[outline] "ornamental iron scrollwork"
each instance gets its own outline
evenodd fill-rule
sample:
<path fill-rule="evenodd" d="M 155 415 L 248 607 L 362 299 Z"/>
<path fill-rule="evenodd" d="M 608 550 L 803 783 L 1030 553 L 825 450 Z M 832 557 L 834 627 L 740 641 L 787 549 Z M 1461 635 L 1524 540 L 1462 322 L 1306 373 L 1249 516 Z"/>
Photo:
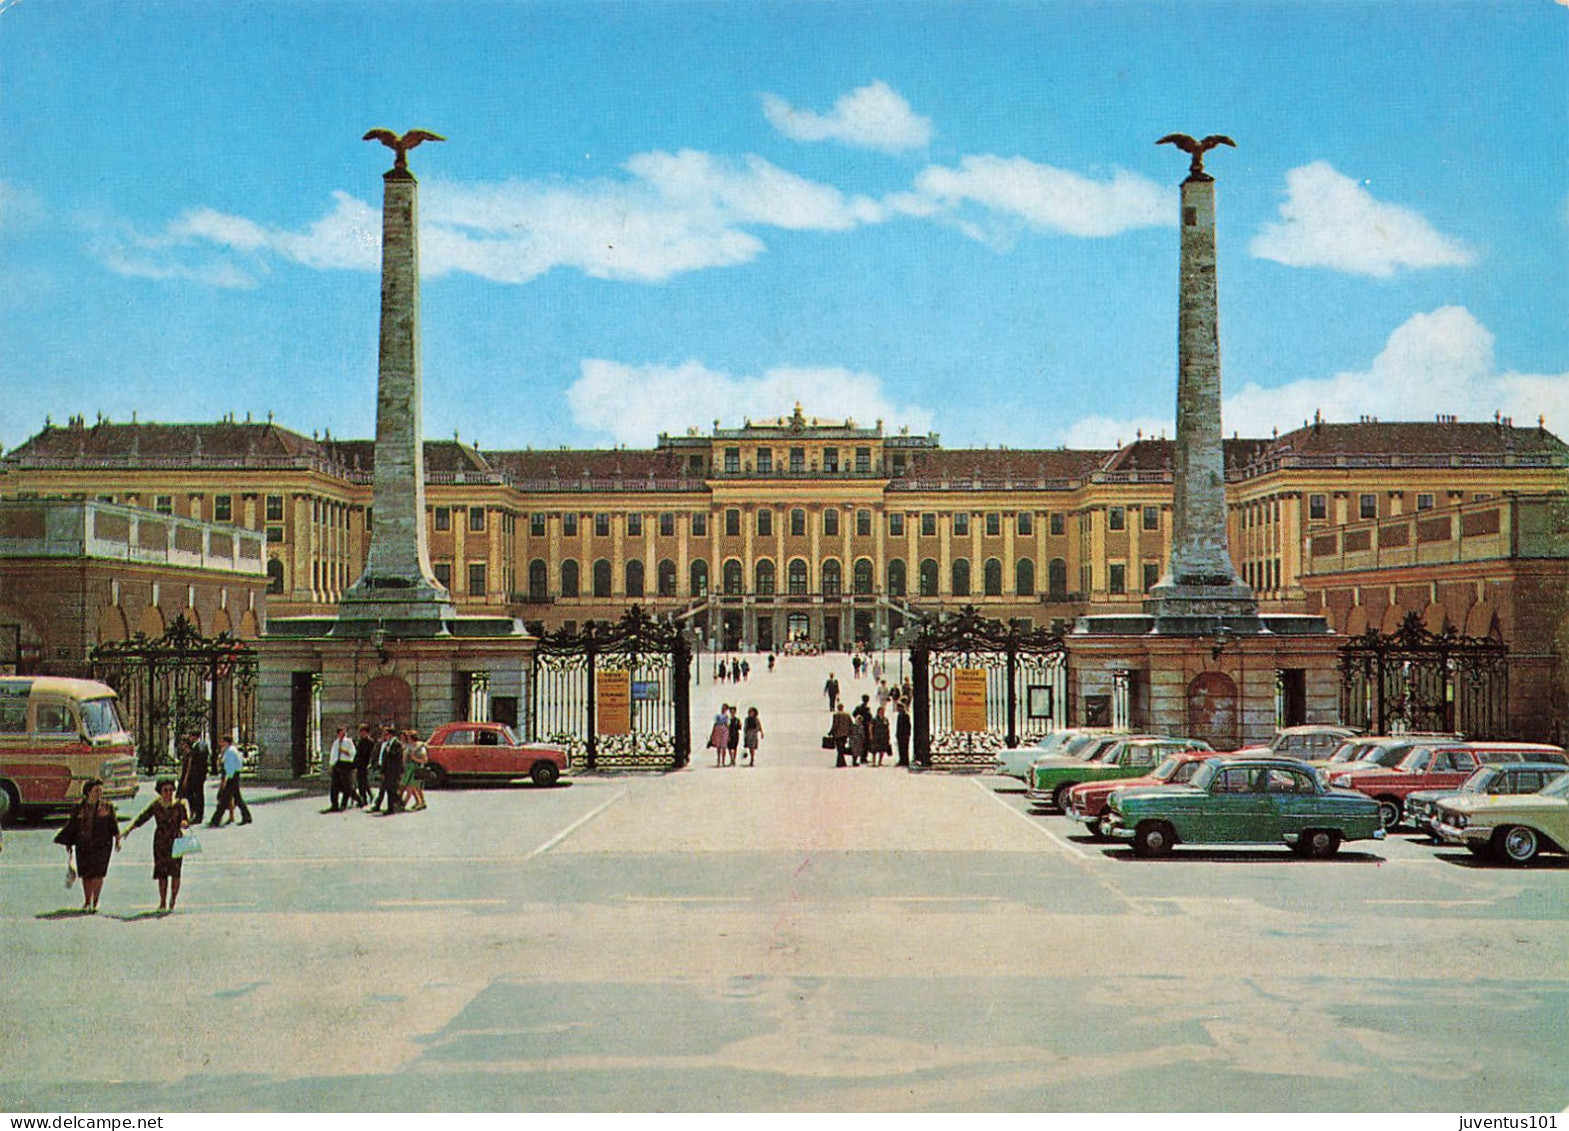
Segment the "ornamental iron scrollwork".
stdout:
<path fill-rule="evenodd" d="M 1509 647 L 1500 640 L 1467 636 L 1448 626 L 1436 633 L 1427 628 L 1416 613 L 1408 613 L 1394 633 L 1383 633 L 1373 628 L 1339 648 L 1342 717 L 1347 725 L 1378 734 L 1421 731 L 1457 733 L 1478 741 L 1509 736 L 1508 701 Z"/>

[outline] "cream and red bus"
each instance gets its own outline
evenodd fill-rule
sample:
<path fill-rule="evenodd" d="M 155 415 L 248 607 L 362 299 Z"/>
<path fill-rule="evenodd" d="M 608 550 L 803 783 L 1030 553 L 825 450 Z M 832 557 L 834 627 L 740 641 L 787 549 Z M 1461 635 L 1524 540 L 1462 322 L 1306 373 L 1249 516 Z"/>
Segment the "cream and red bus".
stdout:
<path fill-rule="evenodd" d="M 0 819 L 15 818 L 21 810 L 44 811 L 70 807 L 80 799 L 84 782 L 96 778 L 104 783 L 104 797 L 110 801 L 134 798 L 139 785 L 133 737 L 126 730 L 118 709 L 115 690 L 95 681 L 46 676 L 0 677 Z"/>

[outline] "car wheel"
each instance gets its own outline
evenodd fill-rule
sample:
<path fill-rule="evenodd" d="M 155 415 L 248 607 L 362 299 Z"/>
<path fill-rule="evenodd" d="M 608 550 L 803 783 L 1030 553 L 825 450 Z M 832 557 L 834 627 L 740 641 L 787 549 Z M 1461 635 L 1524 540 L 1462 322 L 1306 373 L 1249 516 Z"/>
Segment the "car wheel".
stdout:
<path fill-rule="evenodd" d="M 1394 798 L 1381 798 L 1378 803 L 1381 823 L 1386 831 L 1393 831 L 1400 825 L 1403 813 L 1401 802 Z"/>
<path fill-rule="evenodd" d="M 433 789 L 445 789 L 449 784 L 449 775 L 447 770 L 439 764 L 434 762 L 429 762 L 426 769 L 427 783 Z"/>
<path fill-rule="evenodd" d="M 1521 865 L 1529 863 L 1536 858 L 1540 850 L 1540 838 L 1534 830 L 1524 826 L 1510 826 L 1500 830 L 1494 837 L 1495 850 L 1498 858 L 1510 864 Z"/>
<path fill-rule="evenodd" d="M 1136 855 L 1147 857 L 1160 857 L 1170 853 L 1175 840 L 1174 831 L 1163 821 L 1150 821 L 1142 824 L 1137 828 L 1133 842 L 1134 851 Z"/>
<path fill-rule="evenodd" d="M 531 779 L 536 786 L 543 788 L 547 788 L 554 785 L 559 777 L 559 769 L 553 762 L 536 762 L 532 768 L 530 774 Z"/>
<path fill-rule="evenodd" d="M 1299 837 L 1299 845 L 1304 855 L 1316 859 L 1326 859 L 1336 855 L 1340 846 L 1342 836 L 1335 830 L 1308 830 Z"/>
<path fill-rule="evenodd" d="M 1053 803 L 1059 811 L 1066 813 L 1068 808 L 1068 795 L 1075 783 L 1067 783 L 1057 787 L 1053 794 Z"/>
<path fill-rule="evenodd" d="M 12 782 L 0 782 L 0 822 L 17 820 L 21 814 L 20 800 L 16 788 Z"/>

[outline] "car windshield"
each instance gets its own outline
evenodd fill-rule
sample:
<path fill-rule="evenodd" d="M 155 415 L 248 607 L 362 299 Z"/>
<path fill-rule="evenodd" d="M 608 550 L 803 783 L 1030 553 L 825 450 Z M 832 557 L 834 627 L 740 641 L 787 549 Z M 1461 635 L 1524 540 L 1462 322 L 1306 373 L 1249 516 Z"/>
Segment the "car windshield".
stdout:
<path fill-rule="evenodd" d="M 1330 763 L 1344 763 L 1359 760 L 1363 752 L 1371 748 L 1369 743 L 1349 741 L 1340 745 L 1330 758 Z"/>
<path fill-rule="evenodd" d="M 1101 736 L 1087 735 L 1080 735 L 1070 739 L 1060 751 L 1062 755 L 1070 757 L 1084 757 L 1091 753 L 1103 740 Z"/>
<path fill-rule="evenodd" d="M 120 733 L 125 729 L 117 711 L 116 702 L 113 698 L 101 698 L 82 701 L 81 706 L 82 723 L 89 737 L 99 737 Z"/>
<path fill-rule="evenodd" d="M 1176 757 L 1169 756 L 1153 771 L 1151 776 L 1162 782 L 1167 782 L 1171 780 L 1182 761 Z"/>
<path fill-rule="evenodd" d="M 1493 767 L 1482 767 L 1474 772 L 1459 788 L 1459 792 L 1470 793 L 1485 793 L 1495 777 L 1496 778 L 1503 772 Z"/>
<path fill-rule="evenodd" d="M 1207 761 L 1202 764 L 1191 780 L 1191 784 L 1201 790 L 1207 789 L 1217 774 L 1225 768 L 1225 763 L 1218 760 Z"/>
<path fill-rule="evenodd" d="M 1382 767 L 1395 768 L 1411 751 L 1411 747 L 1406 744 L 1397 744 L 1384 747 L 1379 747 L 1369 750 L 1363 760 Z"/>
<path fill-rule="evenodd" d="M 1115 739 L 1103 739 L 1098 746 L 1087 755 L 1086 761 L 1105 761 L 1108 754 L 1122 746 L 1121 740 Z"/>
<path fill-rule="evenodd" d="M 1540 791 L 1538 796 L 1564 797 L 1569 794 L 1569 772 L 1560 776 Z"/>

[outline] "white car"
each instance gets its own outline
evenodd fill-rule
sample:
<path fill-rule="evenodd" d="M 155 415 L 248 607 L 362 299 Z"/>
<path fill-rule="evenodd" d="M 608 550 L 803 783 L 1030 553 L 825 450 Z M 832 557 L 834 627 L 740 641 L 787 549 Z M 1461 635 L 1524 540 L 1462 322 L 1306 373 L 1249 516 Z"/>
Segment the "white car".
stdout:
<path fill-rule="evenodd" d="M 1042 756 L 1086 753 L 1094 746 L 1091 740 L 1111 736 L 1113 732 L 1103 729 L 1074 728 L 1056 731 L 1041 737 L 1035 742 L 1000 752 L 994 765 L 993 773 L 1028 782 L 1030 766 Z"/>

